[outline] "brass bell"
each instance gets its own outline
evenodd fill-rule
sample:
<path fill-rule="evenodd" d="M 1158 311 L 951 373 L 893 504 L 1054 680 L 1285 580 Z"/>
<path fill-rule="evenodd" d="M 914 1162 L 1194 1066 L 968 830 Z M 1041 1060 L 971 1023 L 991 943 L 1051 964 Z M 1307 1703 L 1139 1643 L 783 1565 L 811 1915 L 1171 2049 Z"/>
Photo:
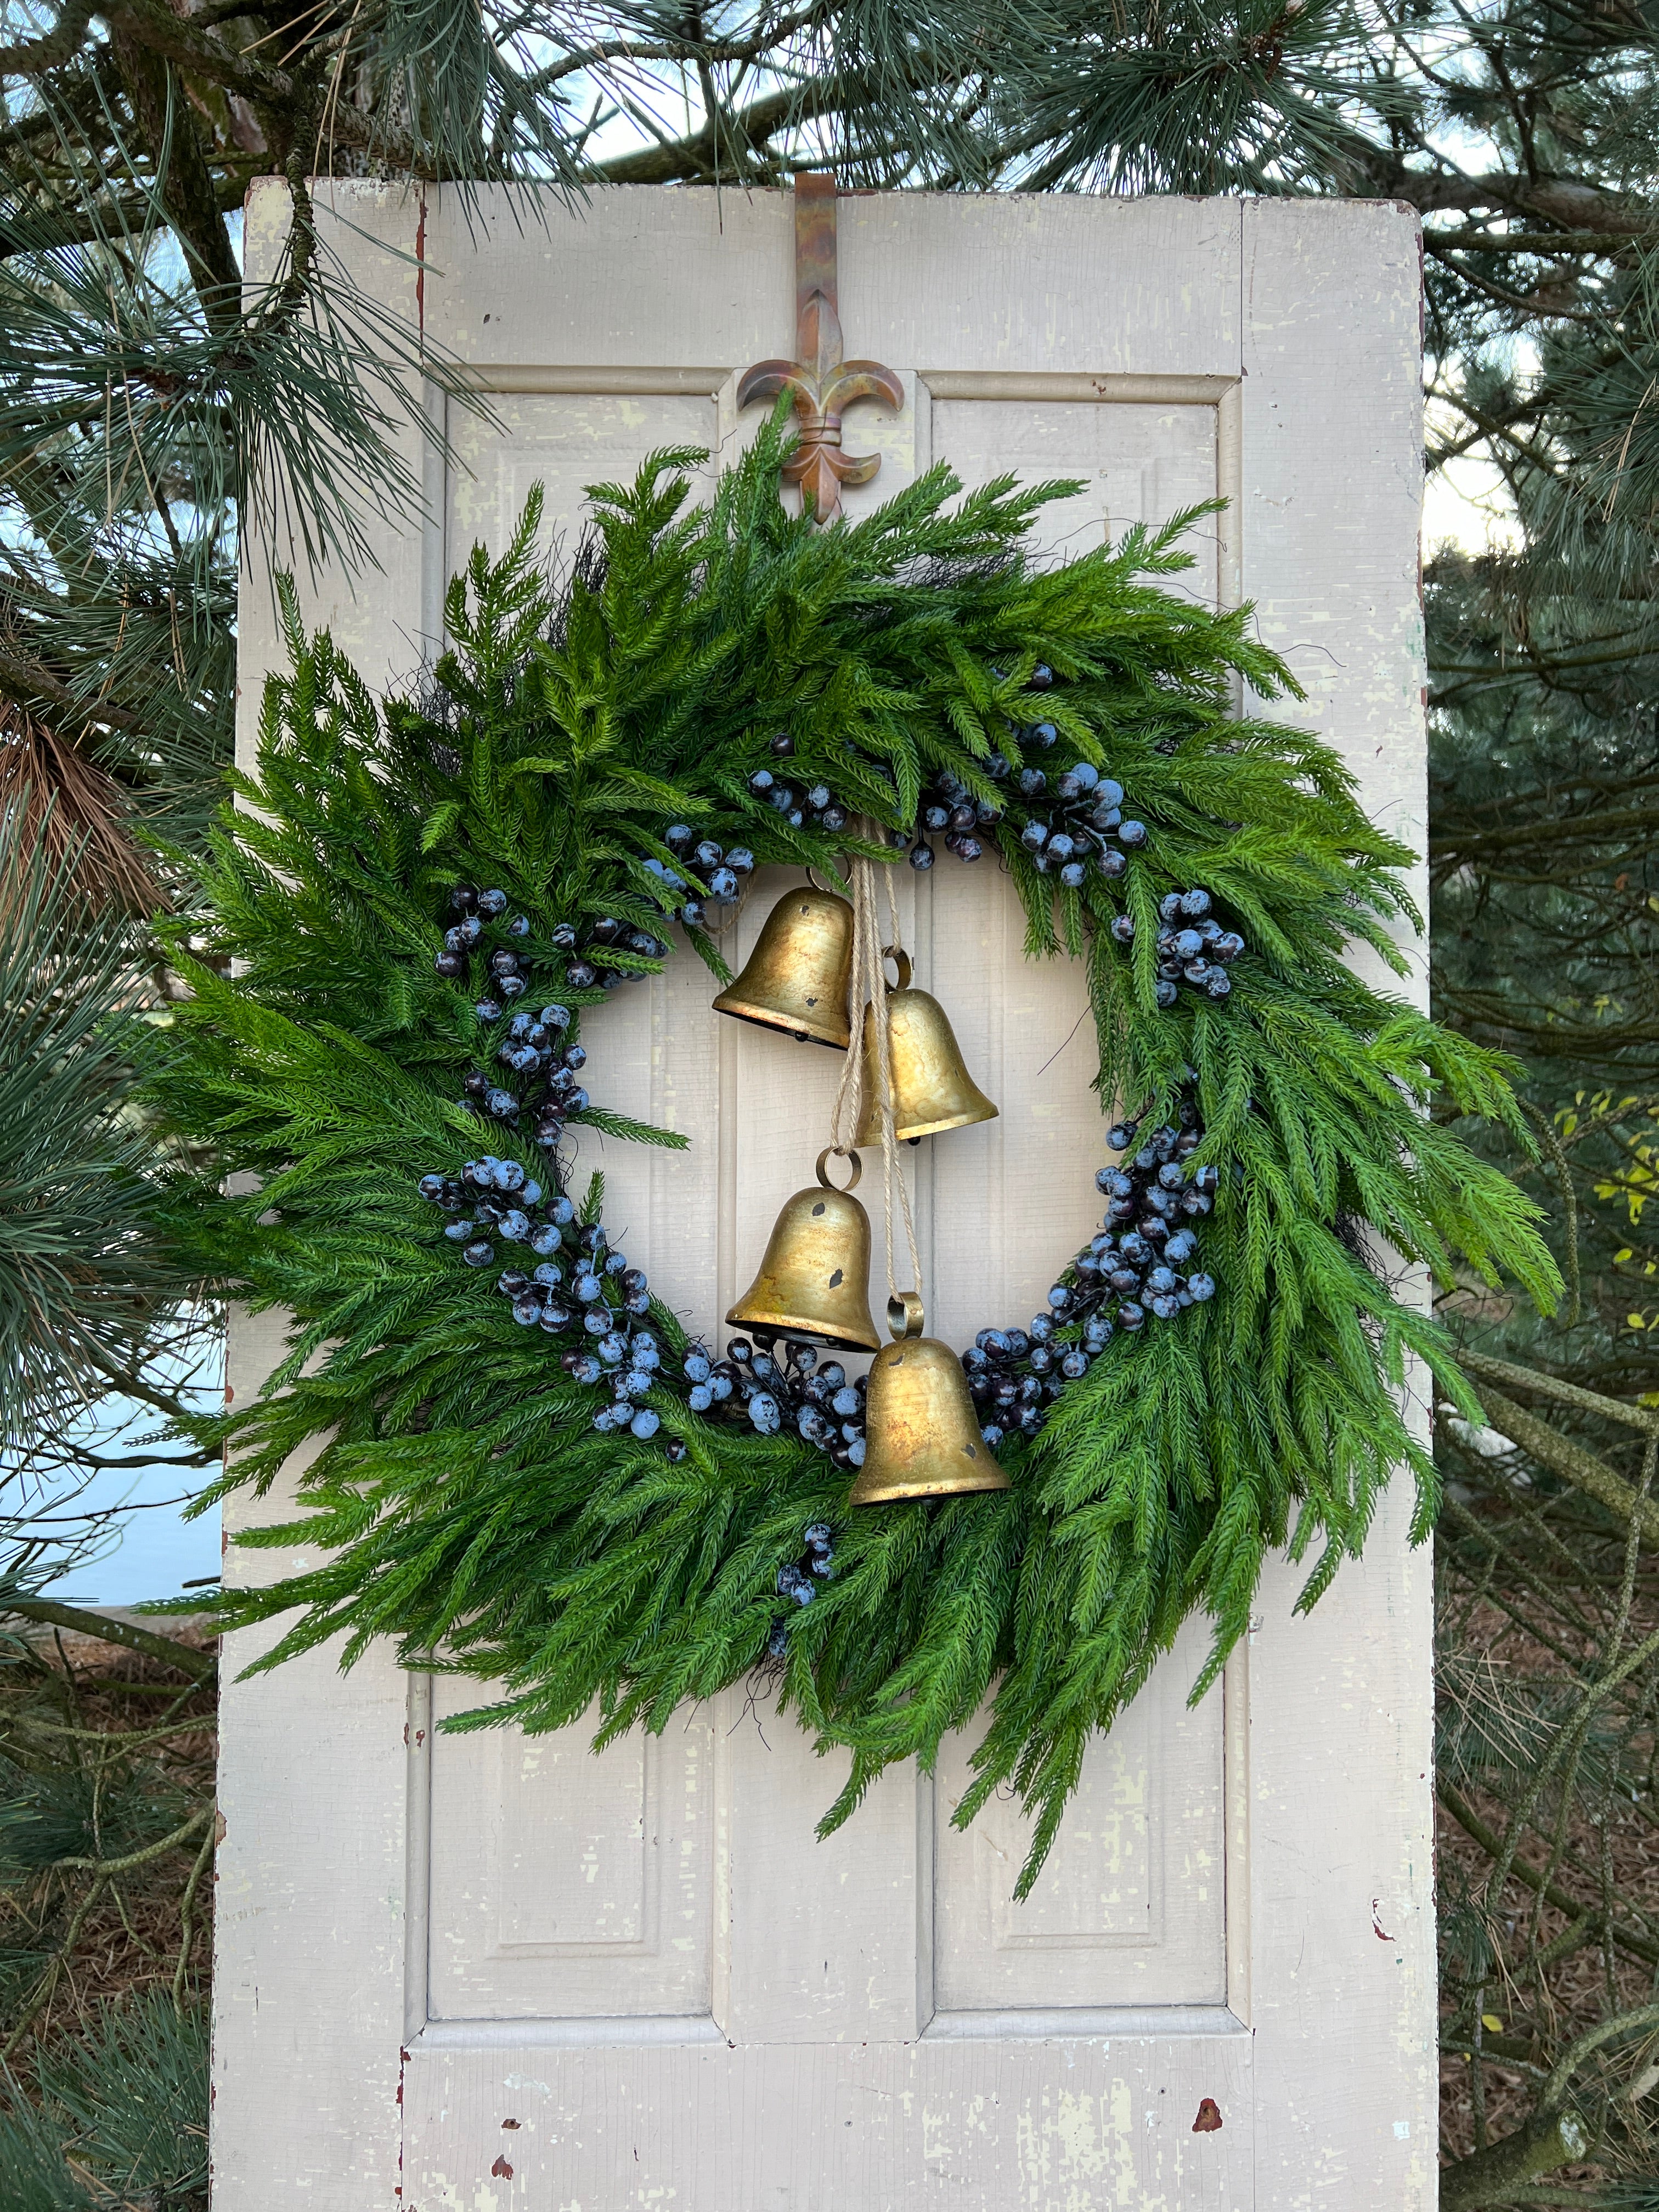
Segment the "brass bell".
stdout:
<path fill-rule="evenodd" d="M 960 1361 L 945 1343 L 920 1335 L 922 1320 L 920 1301 L 913 1294 L 889 1304 L 889 1325 L 912 1332 L 881 1349 L 869 1370 L 866 1413 L 866 1458 L 849 1496 L 853 1505 L 1009 1488 L 1009 1480 L 982 1438 L 979 1420 Z"/>
<path fill-rule="evenodd" d="M 854 945 L 854 908 L 844 898 L 807 886 L 785 894 L 772 908 L 740 975 L 713 1001 L 714 1011 L 845 1050 L 850 1042 L 848 1005 Z"/>
<path fill-rule="evenodd" d="M 911 963 L 905 951 L 890 950 L 884 956 L 896 961 L 900 985 L 886 995 L 895 1132 L 899 1140 L 912 1140 L 998 1117 L 999 1109 L 981 1091 L 967 1072 L 945 1010 L 929 993 L 910 987 Z M 866 1006 L 863 1039 L 863 1115 L 854 1142 L 861 1146 L 880 1144 L 879 1075 L 872 1008 Z"/>
<path fill-rule="evenodd" d="M 857 1154 L 852 1154 L 853 1173 L 847 1191 L 837 1190 L 827 1179 L 828 1151 L 818 1155 L 817 1187 L 799 1190 L 787 1201 L 775 1223 L 758 1273 L 752 1285 L 726 1314 L 726 1322 L 760 1333 L 784 1334 L 845 1351 L 875 1351 L 881 1342 L 867 1304 L 872 1231 L 864 1207 L 850 1194 L 862 1170 Z"/>

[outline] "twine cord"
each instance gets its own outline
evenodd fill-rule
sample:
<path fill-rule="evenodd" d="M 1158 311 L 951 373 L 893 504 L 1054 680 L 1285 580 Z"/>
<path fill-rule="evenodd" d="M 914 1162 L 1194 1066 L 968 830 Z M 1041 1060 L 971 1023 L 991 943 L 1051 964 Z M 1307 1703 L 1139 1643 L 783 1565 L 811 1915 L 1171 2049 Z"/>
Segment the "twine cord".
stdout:
<path fill-rule="evenodd" d="M 851 860 L 849 873 L 853 894 L 854 944 L 848 1003 L 849 1041 L 832 1114 L 832 1150 L 843 1156 L 852 1150 L 863 1111 L 863 1033 L 866 1006 L 875 1041 L 876 1097 L 882 1145 L 885 1265 L 890 1300 L 900 1299 L 894 1265 L 894 1188 L 896 1181 L 915 1294 L 921 1296 L 921 1267 L 908 1189 L 896 1158 L 885 961 L 887 956 L 878 922 L 874 864 L 859 854 Z M 883 872 L 892 951 L 899 947 L 899 933 L 891 884 Z M 872 824 L 860 825 L 871 836 L 880 834 Z"/>

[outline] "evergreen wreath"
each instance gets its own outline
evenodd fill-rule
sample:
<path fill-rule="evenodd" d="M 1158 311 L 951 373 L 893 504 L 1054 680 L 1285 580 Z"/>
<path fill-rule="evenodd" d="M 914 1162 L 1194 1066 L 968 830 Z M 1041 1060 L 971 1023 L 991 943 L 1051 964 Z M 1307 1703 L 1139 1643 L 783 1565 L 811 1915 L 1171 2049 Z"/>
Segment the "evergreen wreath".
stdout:
<path fill-rule="evenodd" d="M 307 638 L 283 589 L 289 674 L 267 682 L 254 776 L 238 779 L 173 955 L 194 994 L 157 1040 L 150 1087 L 174 1128 L 212 1150 L 213 1176 L 179 1187 L 178 1232 L 228 1291 L 292 1315 L 289 1353 L 256 1401 L 198 1426 L 235 1485 L 263 1492 L 303 1444 L 302 1518 L 239 1540 L 325 1550 L 322 1566 L 217 1601 L 227 1627 L 300 1611 L 260 1668 L 345 1631 L 345 1664 L 385 1634 L 407 1667 L 456 1669 L 495 1685 L 494 1698 L 451 1725 L 560 1729 L 599 1705 L 597 1747 L 761 1669 L 820 1745 L 850 1747 L 852 1770 L 820 1832 L 845 1820 L 881 1770 L 991 1711 L 958 1825 L 1007 1785 L 1034 1817 L 1023 1896 L 1048 1850 L 1092 1730 L 1109 1727 L 1194 1611 L 1212 1629 L 1199 1696 L 1243 1632 L 1268 1548 L 1314 1556 L 1303 1607 L 1360 1548 L 1393 1465 L 1411 1470 L 1418 1540 L 1435 1518 L 1436 1474 L 1398 1403 L 1411 1355 L 1474 1417 L 1443 1332 L 1390 1289 L 1387 1267 L 1520 1283 L 1547 1306 L 1557 1281 L 1530 1205 L 1449 1126 L 1455 1115 L 1496 1117 L 1526 1141 L 1504 1064 L 1358 977 L 1343 956 L 1356 941 L 1401 971 L 1390 923 L 1419 921 L 1401 877 L 1412 855 L 1366 822 L 1339 758 L 1306 733 L 1233 711 L 1235 681 L 1268 703 L 1297 688 L 1241 609 L 1214 614 L 1164 589 L 1194 513 L 1058 566 L 1027 550 L 1033 516 L 1075 485 L 962 487 L 939 467 L 864 520 L 818 531 L 780 506 L 781 422 L 693 508 L 682 451 L 652 456 L 632 485 L 592 488 L 591 526 L 562 578 L 538 565 L 538 494 L 499 562 L 477 550 L 447 595 L 448 649 L 411 695 L 378 702 L 325 634 Z M 727 981 L 708 921 L 753 866 L 933 860 L 930 832 L 965 860 L 994 848 L 1024 902 L 1027 955 L 1085 963 L 1106 1110 L 1139 1106 L 1101 1177 L 1108 1215 L 1028 1329 L 988 1329 L 963 1358 L 1011 1490 L 847 1513 L 859 1388 L 804 1346 L 699 1346 L 604 1236 L 601 1179 L 568 1192 L 568 1128 L 671 1146 L 684 1140 L 613 1114 L 575 1080 L 611 990 L 661 967 L 676 930 Z M 1203 1266 L 1179 1273 L 1166 1248 L 1201 1231 Z"/>

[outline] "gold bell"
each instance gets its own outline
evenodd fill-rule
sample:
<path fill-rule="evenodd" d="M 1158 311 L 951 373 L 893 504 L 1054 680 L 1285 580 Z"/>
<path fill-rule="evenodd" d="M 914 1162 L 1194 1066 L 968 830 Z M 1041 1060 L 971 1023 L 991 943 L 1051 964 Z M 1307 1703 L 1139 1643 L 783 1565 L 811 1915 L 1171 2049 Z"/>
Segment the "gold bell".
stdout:
<path fill-rule="evenodd" d="M 929 993 L 910 987 L 911 964 L 903 950 L 890 950 L 884 957 L 896 961 L 899 985 L 886 996 L 896 1138 L 908 1141 L 998 1117 L 999 1108 L 982 1093 L 967 1072 L 945 1010 Z M 863 1039 L 863 1116 L 854 1143 L 866 1146 L 880 1143 L 879 1079 L 872 1007 L 866 1006 Z"/>
<path fill-rule="evenodd" d="M 921 1336 L 922 1312 L 920 1300 L 912 1293 L 889 1302 L 890 1328 L 906 1329 L 903 1338 L 880 1349 L 869 1371 L 866 1413 L 866 1457 L 848 1499 L 853 1505 L 1010 1488 L 1010 1481 L 983 1440 L 965 1375 L 957 1357 L 945 1343 Z"/>
<path fill-rule="evenodd" d="M 817 1161 L 817 1187 L 800 1190 L 787 1201 L 775 1223 L 756 1281 L 726 1316 L 727 1322 L 760 1332 L 784 1334 L 845 1351 L 876 1351 L 880 1341 L 868 1304 L 871 1227 L 863 1206 L 851 1195 L 862 1166 L 855 1152 L 848 1190 L 838 1190 L 827 1180 L 827 1150 Z"/>
<path fill-rule="evenodd" d="M 848 1005 L 854 945 L 854 909 L 846 900 L 809 886 L 785 894 L 772 908 L 741 975 L 712 1002 L 717 1012 L 845 1050 L 850 1042 Z"/>

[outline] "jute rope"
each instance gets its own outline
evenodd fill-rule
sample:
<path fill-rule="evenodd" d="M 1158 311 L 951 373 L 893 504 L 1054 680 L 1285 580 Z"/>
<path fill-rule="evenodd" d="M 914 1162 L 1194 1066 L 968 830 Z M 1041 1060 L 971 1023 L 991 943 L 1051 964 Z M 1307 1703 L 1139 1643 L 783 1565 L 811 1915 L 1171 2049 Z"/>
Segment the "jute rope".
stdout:
<path fill-rule="evenodd" d="M 886 1272 L 890 1304 L 890 1324 L 896 1334 L 903 1334 L 896 1316 L 911 1302 L 897 1287 L 895 1267 L 895 1183 L 905 1231 L 915 1304 L 921 1304 L 921 1268 L 908 1189 L 896 1156 L 885 960 L 899 948 L 899 930 L 889 872 L 878 870 L 866 857 L 854 856 L 849 868 L 854 916 L 854 945 L 848 1008 L 850 1037 L 832 1114 L 832 1151 L 843 1157 L 852 1151 L 864 1110 L 862 1042 L 866 1006 L 874 1036 L 878 1112 L 881 1133 Z M 885 951 L 878 922 L 875 878 L 882 874 L 889 921 L 890 945 Z M 860 825 L 872 839 L 881 833 L 875 824 Z"/>

